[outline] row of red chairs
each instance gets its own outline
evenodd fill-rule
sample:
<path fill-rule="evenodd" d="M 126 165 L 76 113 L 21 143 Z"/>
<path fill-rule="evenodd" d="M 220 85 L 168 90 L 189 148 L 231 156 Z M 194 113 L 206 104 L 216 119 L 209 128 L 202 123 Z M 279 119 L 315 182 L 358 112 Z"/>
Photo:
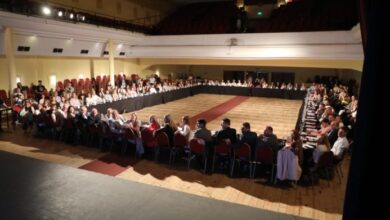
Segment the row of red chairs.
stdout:
<path fill-rule="evenodd" d="M 175 163 L 176 154 L 180 151 L 184 152 L 188 151 L 186 157 L 188 169 L 190 169 L 192 160 L 194 159 L 193 155 L 202 157 L 203 161 L 203 171 L 206 172 L 209 157 L 206 143 L 201 139 L 194 138 L 188 142 L 186 137 L 178 133 L 174 134 L 174 141 L 173 146 L 170 145 L 168 137 L 166 133 L 162 132 L 155 134 L 151 131 L 145 128 L 141 133 L 142 138 L 145 148 L 153 149 L 156 162 L 160 156 L 160 151 L 165 149 L 170 151 L 169 164 Z M 271 166 L 271 180 L 273 180 L 273 175 L 275 166 L 273 152 L 271 148 L 265 147 L 257 148 L 253 159 L 252 156 L 251 148 L 247 143 L 243 143 L 232 151 L 229 145 L 225 142 L 221 142 L 215 146 L 213 155 L 212 156 L 212 172 L 214 172 L 216 162 L 219 157 L 226 157 L 231 160 L 230 171 L 230 175 L 233 176 L 236 163 L 240 164 L 241 161 L 245 161 L 250 164 L 249 169 L 250 167 L 249 177 L 254 177 L 256 166 L 260 164 L 264 165 Z"/>
<path fill-rule="evenodd" d="M 90 89 L 90 86 L 92 82 L 92 80 L 88 78 L 84 78 L 86 79 L 78 79 L 80 80 L 74 79 L 65 79 L 64 82 L 60 81 L 57 82 L 57 87 L 63 89 L 67 87 L 69 86 L 67 85 L 72 85 L 72 87 L 77 88 L 86 89 Z M 108 82 L 109 80 L 109 76 L 105 75 L 101 76 L 100 75 L 96 77 L 95 82 L 97 84 L 100 86 L 105 86 Z M 124 79 L 126 79 L 126 76 L 121 74 L 117 74 L 119 75 L 114 75 L 114 79 L 117 84 L 120 82 Z M 139 76 L 136 74 L 132 74 L 131 76 L 131 80 L 138 80 Z"/>

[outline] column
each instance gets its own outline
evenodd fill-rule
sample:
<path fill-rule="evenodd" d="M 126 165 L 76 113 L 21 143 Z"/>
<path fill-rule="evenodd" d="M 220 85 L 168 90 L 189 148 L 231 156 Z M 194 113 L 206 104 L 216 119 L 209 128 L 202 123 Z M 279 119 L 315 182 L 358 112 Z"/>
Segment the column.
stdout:
<path fill-rule="evenodd" d="M 89 78 L 91 79 L 95 77 L 94 63 L 93 59 L 90 59 L 90 77 Z"/>
<path fill-rule="evenodd" d="M 114 46 L 112 39 L 109 39 L 108 45 L 109 49 L 109 66 L 110 82 L 113 87 L 115 84 L 114 74 L 115 74 L 114 57 L 114 51 L 115 53 Z"/>
<path fill-rule="evenodd" d="M 11 28 L 7 27 L 6 29 L 5 27 L 4 38 L 4 44 L 5 52 L 8 68 L 9 86 L 9 90 L 10 94 L 12 93 L 12 89 L 16 87 L 16 69 L 15 60 L 13 43 L 13 39 L 12 34 L 13 32 Z"/>

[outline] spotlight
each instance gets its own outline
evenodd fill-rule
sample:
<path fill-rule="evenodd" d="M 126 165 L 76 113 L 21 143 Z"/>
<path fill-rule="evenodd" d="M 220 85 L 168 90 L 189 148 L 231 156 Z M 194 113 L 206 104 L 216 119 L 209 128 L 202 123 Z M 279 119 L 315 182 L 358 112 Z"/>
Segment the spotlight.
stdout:
<path fill-rule="evenodd" d="M 42 9 L 42 13 L 47 16 L 49 16 L 51 13 L 51 9 L 47 6 L 43 6 Z"/>
<path fill-rule="evenodd" d="M 72 13 L 70 13 L 69 18 L 72 19 L 74 18 L 74 14 Z"/>
<path fill-rule="evenodd" d="M 57 13 L 58 17 L 62 17 L 63 16 L 63 12 L 62 11 L 58 11 L 58 15 Z"/>
<path fill-rule="evenodd" d="M 84 21 L 85 21 L 85 16 L 81 16 L 81 20 Z"/>

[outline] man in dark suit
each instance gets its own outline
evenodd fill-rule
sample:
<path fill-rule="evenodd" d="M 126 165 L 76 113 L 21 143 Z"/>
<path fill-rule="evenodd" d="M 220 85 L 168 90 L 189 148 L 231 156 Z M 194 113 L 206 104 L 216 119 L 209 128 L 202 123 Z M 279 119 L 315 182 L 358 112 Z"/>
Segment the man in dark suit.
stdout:
<path fill-rule="evenodd" d="M 273 151 L 275 159 L 279 149 L 279 145 L 278 142 L 277 137 L 274 133 L 273 135 L 273 129 L 271 126 L 267 126 L 265 129 L 263 134 L 259 136 L 258 146 L 261 147 L 270 147 Z"/>
<path fill-rule="evenodd" d="M 240 135 L 240 139 L 237 146 L 239 146 L 244 143 L 247 143 L 251 148 L 251 149 L 253 153 L 256 147 L 258 142 L 257 135 L 256 133 L 251 131 L 250 128 L 250 123 L 246 122 L 242 124 L 242 129 L 241 127 L 242 134 Z"/>
<path fill-rule="evenodd" d="M 156 134 L 161 132 L 165 132 L 167 134 L 169 141 L 170 146 L 173 146 L 174 142 L 174 130 L 171 125 L 171 122 L 172 120 L 170 115 L 165 115 L 164 118 L 164 127 L 157 130 L 156 129 Z"/>
<path fill-rule="evenodd" d="M 231 144 L 233 144 L 237 143 L 237 139 L 236 130 L 232 128 L 230 128 L 230 119 L 226 118 L 222 120 L 221 127 L 222 129 L 216 133 L 217 144 L 218 143 L 221 141 L 226 141 L 226 140 L 230 141 Z"/>

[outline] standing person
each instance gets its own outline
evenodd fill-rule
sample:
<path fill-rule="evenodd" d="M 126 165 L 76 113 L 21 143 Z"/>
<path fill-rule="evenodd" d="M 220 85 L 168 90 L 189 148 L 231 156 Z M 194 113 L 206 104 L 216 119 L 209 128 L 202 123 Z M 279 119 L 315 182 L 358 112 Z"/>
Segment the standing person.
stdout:
<path fill-rule="evenodd" d="M 40 81 L 39 79 L 38 84 L 35 88 L 35 93 L 37 101 L 39 100 L 46 90 L 45 86 L 43 85 L 41 79 Z"/>

